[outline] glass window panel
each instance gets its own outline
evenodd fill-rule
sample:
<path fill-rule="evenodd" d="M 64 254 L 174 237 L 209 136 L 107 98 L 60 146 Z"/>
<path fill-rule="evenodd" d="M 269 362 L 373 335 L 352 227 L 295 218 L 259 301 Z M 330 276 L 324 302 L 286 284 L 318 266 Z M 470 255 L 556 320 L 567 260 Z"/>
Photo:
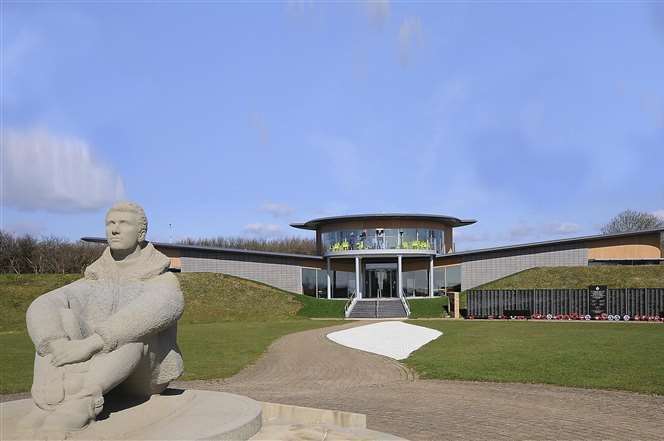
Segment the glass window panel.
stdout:
<path fill-rule="evenodd" d="M 412 243 L 417 240 L 417 231 L 418 230 L 414 229 L 407 228 L 402 230 L 401 239 L 402 239 L 402 243 L 401 247 L 405 249 L 408 249 L 412 247 Z"/>
<path fill-rule="evenodd" d="M 376 233 L 375 229 L 367 229 L 366 232 L 366 238 L 365 240 L 367 249 L 376 249 L 377 247 L 377 240 Z"/>
<path fill-rule="evenodd" d="M 432 244 L 431 242 L 432 249 L 436 250 L 437 252 L 441 252 L 442 248 L 442 239 L 443 235 L 442 230 L 432 230 Z"/>
<path fill-rule="evenodd" d="M 445 267 L 435 267 L 434 270 L 434 296 L 444 295 L 445 291 Z"/>
<path fill-rule="evenodd" d="M 453 292 L 461 292 L 461 265 L 456 265 L 452 266 L 446 268 L 446 290 Z"/>
<path fill-rule="evenodd" d="M 327 270 L 316 270 L 317 278 L 317 298 L 327 298 Z"/>
<path fill-rule="evenodd" d="M 444 234 L 443 230 L 408 228 L 403 229 L 395 228 L 371 228 L 363 230 L 342 230 L 323 233 L 321 239 L 325 250 L 339 251 L 373 249 L 396 249 L 400 248 L 411 249 L 432 249 L 438 251 L 444 251 Z"/>
<path fill-rule="evenodd" d="M 399 233 L 399 229 L 384 229 L 385 241 L 385 247 L 388 249 L 394 249 L 398 248 Z"/>
<path fill-rule="evenodd" d="M 351 286 L 349 282 L 352 280 L 352 286 L 354 287 L 354 272 L 334 271 L 334 281 L 333 298 L 348 298 L 349 296 Z"/>
<path fill-rule="evenodd" d="M 417 270 L 413 271 L 403 272 L 404 295 L 408 296 L 428 296 L 428 270 Z"/>
<path fill-rule="evenodd" d="M 315 297 L 316 295 L 316 270 L 308 268 L 302 268 L 302 286 L 303 294 Z"/>

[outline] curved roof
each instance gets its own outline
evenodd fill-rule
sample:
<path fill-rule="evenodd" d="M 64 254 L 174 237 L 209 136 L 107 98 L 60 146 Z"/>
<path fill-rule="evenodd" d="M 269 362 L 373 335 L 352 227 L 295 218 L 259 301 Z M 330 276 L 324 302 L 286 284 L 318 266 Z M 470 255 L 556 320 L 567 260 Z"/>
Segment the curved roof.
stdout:
<path fill-rule="evenodd" d="M 454 217 L 442 215 L 402 213 L 380 213 L 376 214 L 364 214 L 337 216 L 314 219 L 303 223 L 291 223 L 291 227 L 310 230 L 316 230 L 323 225 L 348 221 L 360 221 L 378 219 L 393 219 L 414 220 L 438 222 L 446 224 L 455 227 L 463 226 L 472 224 L 477 221 L 473 219 L 461 219 Z"/>

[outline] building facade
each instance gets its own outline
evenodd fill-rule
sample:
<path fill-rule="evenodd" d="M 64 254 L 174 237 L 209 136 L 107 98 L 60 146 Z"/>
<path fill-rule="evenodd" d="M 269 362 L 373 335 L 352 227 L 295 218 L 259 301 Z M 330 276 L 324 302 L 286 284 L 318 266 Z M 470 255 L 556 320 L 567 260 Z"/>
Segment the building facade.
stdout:
<path fill-rule="evenodd" d="M 230 249 L 175 244 L 153 243 L 155 247 L 171 258 L 171 269 L 184 272 L 219 272 L 261 282 L 287 291 L 326 299 L 361 299 L 431 297 L 469 289 L 530 268 L 564 266 L 660 264 L 664 261 L 664 229 L 606 235 L 590 236 L 486 249 L 456 252 L 454 248 L 454 229 L 473 224 L 476 220 L 429 214 L 368 214 L 321 218 L 290 226 L 315 232 L 317 255 L 305 255 Z M 102 238 L 82 238 L 87 241 L 104 242 Z"/>

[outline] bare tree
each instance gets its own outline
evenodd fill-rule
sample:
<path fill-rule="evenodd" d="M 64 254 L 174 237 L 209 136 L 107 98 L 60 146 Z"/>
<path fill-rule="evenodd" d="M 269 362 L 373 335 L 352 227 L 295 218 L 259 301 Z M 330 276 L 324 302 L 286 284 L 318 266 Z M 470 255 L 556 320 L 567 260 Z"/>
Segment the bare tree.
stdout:
<path fill-rule="evenodd" d="M 86 267 L 99 257 L 105 248 L 102 244 L 93 244 L 80 241 L 74 242 L 53 236 L 38 239 L 28 235 L 18 237 L 8 232 L 0 230 L 0 273 L 13 273 L 18 274 L 33 273 L 37 274 L 50 273 L 83 273 Z"/>
<path fill-rule="evenodd" d="M 276 252 L 311 255 L 316 254 L 315 240 L 310 238 L 292 237 L 288 237 L 268 239 L 256 239 L 237 237 L 214 237 L 212 238 L 186 238 L 177 242 L 181 244 L 212 247 Z"/>
<path fill-rule="evenodd" d="M 610 234 L 645 230 L 659 228 L 664 228 L 664 219 L 648 212 L 640 212 L 632 210 L 625 210 L 617 215 L 601 228 L 602 234 Z"/>

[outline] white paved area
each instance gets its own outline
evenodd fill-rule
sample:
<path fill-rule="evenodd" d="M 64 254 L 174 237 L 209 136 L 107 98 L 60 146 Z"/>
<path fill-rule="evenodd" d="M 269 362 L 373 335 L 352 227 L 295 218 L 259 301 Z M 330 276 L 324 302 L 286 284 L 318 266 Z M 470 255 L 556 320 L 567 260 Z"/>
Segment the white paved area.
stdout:
<path fill-rule="evenodd" d="M 439 331 L 424 327 L 408 324 L 398 321 L 386 321 L 352 328 L 327 334 L 327 338 L 341 345 L 389 357 L 398 360 L 404 359 L 417 349 L 443 334 Z"/>

